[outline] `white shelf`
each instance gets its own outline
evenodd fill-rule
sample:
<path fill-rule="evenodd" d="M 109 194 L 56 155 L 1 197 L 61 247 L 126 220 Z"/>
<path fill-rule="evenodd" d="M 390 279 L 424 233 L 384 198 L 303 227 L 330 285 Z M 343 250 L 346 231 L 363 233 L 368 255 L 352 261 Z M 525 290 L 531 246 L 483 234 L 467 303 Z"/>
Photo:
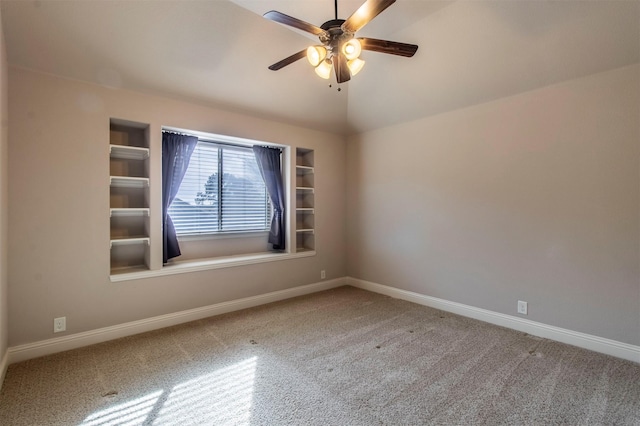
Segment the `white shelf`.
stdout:
<path fill-rule="evenodd" d="M 136 177 L 122 176 L 110 176 L 110 183 L 112 187 L 140 188 L 144 188 L 149 186 L 149 178 Z"/>
<path fill-rule="evenodd" d="M 149 216 L 150 208 L 110 208 L 110 216 L 114 217 L 119 217 L 132 216 L 136 217 L 141 216 Z"/>
<path fill-rule="evenodd" d="M 299 186 L 295 188 L 297 189 L 296 190 L 303 192 L 307 192 L 314 193 L 314 188 L 312 187 L 303 187 Z"/>
<path fill-rule="evenodd" d="M 111 239 L 110 244 L 111 247 L 116 246 L 129 245 L 144 244 L 149 246 L 150 242 L 150 238 L 141 236 L 139 237 L 131 237 Z"/>
<path fill-rule="evenodd" d="M 139 274 L 144 273 L 150 270 L 144 265 L 135 265 L 137 266 L 132 266 L 113 268 L 111 270 L 111 281 L 119 281 L 118 279 L 114 279 L 113 276 L 123 276 L 127 274 L 134 274 L 138 273 Z"/>
<path fill-rule="evenodd" d="M 111 144 L 110 147 L 110 156 L 113 158 L 135 160 L 143 160 L 149 158 L 149 148 L 136 147 L 132 146 L 120 145 L 115 145 Z"/>
<path fill-rule="evenodd" d="M 299 248 L 297 248 L 296 253 L 314 253 L 315 255 L 315 251 L 314 249 L 301 247 Z"/>
<path fill-rule="evenodd" d="M 314 208 L 310 207 L 298 207 L 297 209 L 296 207 L 296 212 L 303 213 L 313 214 L 314 212 Z"/>
<path fill-rule="evenodd" d="M 314 229 L 312 228 L 306 228 L 302 229 L 296 229 L 296 232 L 299 233 L 307 233 L 314 234 Z"/>
<path fill-rule="evenodd" d="M 314 172 L 314 167 L 310 166 L 306 166 L 298 165 L 296 167 L 296 171 L 301 174 L 315 173 Z"/>

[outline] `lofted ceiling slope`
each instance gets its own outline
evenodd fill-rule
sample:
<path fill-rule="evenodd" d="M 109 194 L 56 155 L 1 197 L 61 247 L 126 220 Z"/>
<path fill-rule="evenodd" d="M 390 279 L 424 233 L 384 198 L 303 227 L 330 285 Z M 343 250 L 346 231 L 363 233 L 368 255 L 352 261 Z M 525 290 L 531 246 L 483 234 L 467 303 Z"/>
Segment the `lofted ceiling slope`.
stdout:
<path fill-rule="evenodd" d="M 288 123 L 341 134 L 357 133 L 497 99 L 563 81 L 640 62 L 640 1 L 620 1 L 463 1 L 398 0 L 357 34 L 420 45 L 417 55 L 410 59 L 364 51 L 365 69 L 338 91 L 316 75 L 304 59 L 273 73 L 266 67 L 314 43 L 311 37 L 260 17 L 266 10 L 277 10 L 317 25 L 334 18 L 332 0 L 252 0 L 164 1 L 102 0 L 85 1 L 1 0 L 2 16 L 9 65 L 118 88 L 173 97 Z M 343 0 L 339 2 L 339 18 L 347 18 L 365 0 Z"/>

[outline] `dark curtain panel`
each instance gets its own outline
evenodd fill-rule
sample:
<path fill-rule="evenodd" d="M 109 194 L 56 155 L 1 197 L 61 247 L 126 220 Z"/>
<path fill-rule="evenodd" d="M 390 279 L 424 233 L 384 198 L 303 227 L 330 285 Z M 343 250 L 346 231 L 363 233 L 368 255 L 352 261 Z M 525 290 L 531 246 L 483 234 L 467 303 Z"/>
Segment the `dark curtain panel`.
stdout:
<path fill-rule="evenodd" d="M 253 151 L 272 203 L 273 210 L 273 215 L 269 235 L 268 242 L 272 244 L 274 250 L 285 250 L 285 233 L 284 208 L 285 204 L 284 195 L 284 188 L 281 170 L 281 149 L 253 146 Z"/>
<path fill-rule="evenodd" d="M 174 226 L 170 216 L 168 214 L 168 209 L 176 195 L 188 166 L 191 155 L 198 141 L 198 137 L 167 132 L 162 132 L 162 192 L 163 236 L 163 263 L 181 254 Z"/>

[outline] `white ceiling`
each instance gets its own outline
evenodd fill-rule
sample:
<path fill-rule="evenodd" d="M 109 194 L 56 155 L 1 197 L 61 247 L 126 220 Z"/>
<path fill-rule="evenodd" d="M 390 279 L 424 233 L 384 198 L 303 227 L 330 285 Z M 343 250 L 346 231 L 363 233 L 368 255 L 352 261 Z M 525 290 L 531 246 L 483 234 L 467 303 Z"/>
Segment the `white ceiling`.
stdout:
<path fill-rule="evenodd" d="M 338 91 L 316 75 L 304 59 L 273 73 L 266 67 L 314 43 L 308 36 L 260 17 L 266 10 L 277 10 L 319 26 L 334 17 L 333 0 L 254 0 L 164 1 L 107 0 L 103 1 L 2 0 L 2 17 L 9 64 L 99 84 L 174 97 L 285 122 L 345 134 L 364 131 L 501 98 L 566 80 L 640 62 L 640 1 L 547 1 L 541 0 L 461 1 L 398 0 L 357 34 L 420 45 L 413 59 L 365 51 L 366 68 Z M 339 17 L 345 19 L 365 0 L 339 0 Z"/>

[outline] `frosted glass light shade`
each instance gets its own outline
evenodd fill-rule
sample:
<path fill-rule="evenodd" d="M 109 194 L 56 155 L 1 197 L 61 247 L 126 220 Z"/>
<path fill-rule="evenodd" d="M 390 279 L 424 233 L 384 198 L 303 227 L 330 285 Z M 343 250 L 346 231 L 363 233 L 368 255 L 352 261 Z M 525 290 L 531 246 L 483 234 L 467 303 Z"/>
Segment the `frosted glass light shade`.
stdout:
<path fill-rule="evenodd" d="M 347 62 L 347 65 L 350 71 L 351 75 L 351 76 L 355 76 L 357 73 L 361 71 L 365 64 L 365 61 L 358 58 L 357 58 Z"/>
<path fill-rule="evenodd" d="M 326 57 L 327 53 L 326 49 L 322 46 L 316 45 L 318 46 L 312 46 L 308 47 L 306 52 L 307 58 L 309 62 L 312 66 L 317 67 Z"/>
<path fill-rule="evenodd" d="M 343 53 L 348 60 L 352 60 L 356 59 L 360 56 L 362 49 L 361 44 L 358 40 L 354 38 L 345 43 L 342 48 Z"/>
<path fill-rule="evenodd" d="M 315 70 L 316 74 L 322 78 L 325 79 L 329 79 L 331 75 L 332 68 L 332 64 L 331 60 L 327 59 L 323 61 L 315 68 Z"/>

